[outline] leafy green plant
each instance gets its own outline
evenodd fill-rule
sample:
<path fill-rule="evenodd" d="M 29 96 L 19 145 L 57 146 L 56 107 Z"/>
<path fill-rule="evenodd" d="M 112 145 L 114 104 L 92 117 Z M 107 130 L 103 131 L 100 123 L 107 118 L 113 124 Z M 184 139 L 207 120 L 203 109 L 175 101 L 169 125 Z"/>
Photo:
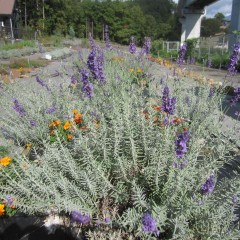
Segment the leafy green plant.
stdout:
<path fill-rule="evenodd" d="M 194 52 L 197 44 L 198 42 L 198 38 L 191 38 L 193 39 L 188 39 L 186 40 L 187 48 L 186 57 L 192 57 L 194 56 Z"/>

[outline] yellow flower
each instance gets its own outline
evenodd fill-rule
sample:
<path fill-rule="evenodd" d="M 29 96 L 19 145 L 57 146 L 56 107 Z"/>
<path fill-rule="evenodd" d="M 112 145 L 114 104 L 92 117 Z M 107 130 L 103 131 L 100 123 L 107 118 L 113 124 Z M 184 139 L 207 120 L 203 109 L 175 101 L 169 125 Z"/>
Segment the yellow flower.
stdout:
<path fill-rule="evenodd" d="M 4 209 L 5 205 L 4 204 L 0 204 L 0 216 L 3 216 L 5 214 L 5 210 Z"/>
<path fill-rule="evenodd" d="M 144 71 L 140 68 L 138 68 L 137 71 L 137 73 L 142 73 Z"/>
<path fill-rule="evenodd" d="M 51 128 L 55 126 L 55 124 L 53 120 L 49 125 L 49 128 Z"/>
<path fill-rule="evenodd" d="M 68 130 L 72 125 L 72 122 L 67 121 L 66 123 L 65 121 L 64 127 L 63 125 L 64 130 Z"/>
<path fill-rule="evenodd" d="M 25 149 L 29 149 L 27 150 L 31 149 L 32 145 L 33 144 L 29 144 L 29 143 L 25 145 Z"/>
<path fill-rule="evenodd" d="M 127 70 L 129 71 L 128 72 L 132 73 L 133 71 L 133 69 L 131 68 Z"/>
<path fill-rule="evenodd" d="M 74 109 L 73 111 L 72 109 L 72 113 L 75 115 L 78 114 L 78 110 Z"/>
<path fill-rule="evenodd" d="M 11 158 L 7 156 L 6 156 L 1 159 L 0 160 L 0 165 L 4 166 L 8 166 L 10 163 L 11 162 Z"/>

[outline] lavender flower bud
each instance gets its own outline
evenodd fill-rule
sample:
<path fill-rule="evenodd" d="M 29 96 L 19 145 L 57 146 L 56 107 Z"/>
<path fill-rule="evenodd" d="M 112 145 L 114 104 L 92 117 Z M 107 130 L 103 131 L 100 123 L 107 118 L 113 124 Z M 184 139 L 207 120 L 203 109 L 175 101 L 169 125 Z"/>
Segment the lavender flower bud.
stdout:
<path fill-rule="evenodd" d="M 206 195 L 207 194 L 212 193 L 215 187 L 214 178 L 214 177 L 212 174 L 206 181 L 204 184 L 202 184 L 201 188 L 202 194 Z"/>
<path fill-rule="evenodd" d="M 176 151 L 176 156 L 180 158 L 184 157 L 187 151 L 187 143 L 190 138 L 189 133 L 188 131 L 184 131 L 183 133 L 179 134 L 175 142 L 176 148 L 175 153 Z"/>
<path fill-rule="evenodd" d="M 156 222 L 153 218 L 149 212 L 145 212 L 142 219 L 143 229 L 144 232 L 153 233 L 158 236 L 160 233 L 160 232 L 157 228 Z"/>
<path fill-rule="evenodd" d="M 15 97 L 13 100 L 14 105 L 13 108 L 15 111 L 16 112 L 18 113 L 20 117 L 24 117 L 26 114 L 26 113 L 23 107 Z"/>
<path fill-rule="evenodd" d="M 71 221 L 73 222 L 77 222 L 84 225 L 85 224 L 91 223 L 90 222 L 91 220 L 89 215 L 82 214 L 78 211 L 72 211 L 71 214 Z"/>
<path fill-rule="evenodd" d="M 176 97 L 170 98 L 169 95 L 169 88 L 166 86 L 163 91 L 162 104 L 162 110 L 168 114 L 173 115 L 174 113 L 176 102 Z"/>

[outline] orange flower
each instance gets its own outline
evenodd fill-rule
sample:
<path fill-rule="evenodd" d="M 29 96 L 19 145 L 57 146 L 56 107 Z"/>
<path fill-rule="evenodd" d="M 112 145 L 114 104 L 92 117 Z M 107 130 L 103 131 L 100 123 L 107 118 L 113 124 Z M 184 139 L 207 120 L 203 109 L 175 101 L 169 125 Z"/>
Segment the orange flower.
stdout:
<path fill-rule="evenodd" d="M 56 127 L 60 126 L 61 123 L 60 120 L 54 120 L 54 123 Z"/>
<path fill-rule="evenodd" d="M 5 210 L 4 209 L 5 205 L 4 204 L 0 204 L 0 216 L 3 216 L 5 214 Z"/>
<path fill-rule="evenodd" d="M 183 119 L 179 118 L 174 118 L 173 120 L 173 124 L 174 123 L 178 124 L 183 122 Z"/>
<path fill-rule="evenodd" d="M 54 120 L 49 124 L 49 128 L 52 128 L 56 126 L 56 127 L 60 126 L 61 123 L 60 120 Z"/>
<path fill-rule="evenodd" d="M 75 115 L 75 119 L 74 119 L 77 125 L 78 124 L 79 124 L 83 122 L 82 116 L 83 115 L 79 113 Z"/>
<path fill-rule="evenodd" d="M 78 110 L 74 109 L 73 111 L 72 109 L 72 113 L 75 115 L 78 114 Z"/>
<path fill-rule="evenodd" d="M 65 129 L 63 130 L 67 130 L 72 126 L 72 122 L 68 121 L 66 121 L 63 127 Z"/>
<path fill-rule="evenodd" d="M 6 156 L 1 159 L 0 160 L 0 164 L 3 166 L 8 166 L 10 164 L 11 160 L 11 158 L 7 156 Z"/>
<path fill-rule="evenodd" d="M 161 111 L 161 106 L 153 106 L 153 108 L 157 111 Z"/>
<path fill-rule="evenodd" d="M 71 140 L 72 142 L 73 136 L 69 134 L 68 136 L 67 134 L 67 138 L 70 142 Z"/>
<path fill-rule="evenodd" d="M 187 131 L 187 128 L 184 127 L 183 130 L 184 132 Z"/>

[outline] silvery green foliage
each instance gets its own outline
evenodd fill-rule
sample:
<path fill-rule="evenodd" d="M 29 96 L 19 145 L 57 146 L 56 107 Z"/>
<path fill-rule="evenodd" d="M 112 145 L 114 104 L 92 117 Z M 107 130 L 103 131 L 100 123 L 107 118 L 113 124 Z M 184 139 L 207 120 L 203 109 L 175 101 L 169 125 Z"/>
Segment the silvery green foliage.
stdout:
<path fill-rule="evenodd" d="M 43 59 L 45 55 L 49 55 L 52 56 L 52 59 L 62 59 L 67 57 L 71 55 L 72 54 L 72 50 L 69 48 L 65 47 L 62 49 L 56 49 L 49 52 L 44 53 Z"/>
<path fill-rule="evenodd" d="M 40 94 L 17 92 L 15 86 L 9 87 L 1 97 L 1 105 L 7 110 L 0 117 L 4 128 L 15 140 L 35 143 L 35 149 L 41 143 L 44 150 L 34 162 L 20 154 L 15 154 L 13 163 L 0 171 L 0 178 L 5 180 L 1 187 L 1 196 L 10 195 L 16 199 L 16 205 L 24 212 L 31 214 L 53 209 L 69 214 L 73 209 L 88 214 L 92 217 L 90 237 L 102 239 L 128 236 L 131 239 L 157 239 L 154 235 L 143 232 L 142 217 L 146 211 L 150 211 L 160 231 L 159 239 L 238 239 L 240 236 L 238 228 L 238 218 L 235 213 L 239 203 L 231 200 L 240 193 L 239 175 L 237 171 L 230 178 L 218 177 L 220 172 L 234 157 L 229 153 L 235 147 L 228 140 L 223 138 L 217 110 L 220 106 L 222 96 L 220 92 L 209 98 L 209 86 L 199 84 L 188 86 L 185 82 L 167 81 L 172 96 L 177 96 L 177 109 L 174 117 L 185 118 L 184 125 L 189 131 L 190 137 L 187 153 L 185 157 L 186 165 L 183 169 L 176 167 L 183 161 L 175 156 L 175 143 L 177 133 L 183 129 L 179 125 L 161 126 L 152 120 L 156 113 L 152 105 L 161 105 L 162 87 L 158 82 L 147 79 L 148 87 L 146 92 L 145 85 L 132 84 L 132 76 L 128 71 L 129 67 L 149 66 L 143 61 L 139 62 L 132 57 L 120 56 L 124 59 L 121 63 L 113 61 L 114 51 L 107 55 L 105 71 L 107 82 L 104 86 L 94 81 L 95 97 L 90 100 L 83 98 L 77 86 L 74 90 L 69 89 L 67 83 L 63 85 L 60 93 L 55 86 L 49 86 L 52 90 L 51 95 L 45 88 L 41 89 Z M 48 129 L 49 120 L 58 119 L 64 120 L 66 115 L 70 115 L 72 109 L 78 109 L 83 115 L 89 131 L 84 132 L 76 129 L 73 142 L 63 142 L 59 136 L 54 144 L 49 142 Z M 9 113 L 12 96 L 17 97 L 31 117 L 39 121 L 39 127 L 30 131 L 27 126 L 28 120 Z M 201 186 L 212 173 L 217 181 L 213 193 L 206 195 L 201 194 Z M 112 222 L 107 228 L 109 232 L 98 230 L 107 226 L 96 227 L 96 220 L 109 216 Z M 43 109 L 54 104 L 60 109 L 52 115 L 43 115 Z M 99 119 L 100 127 L 96 129 L 91 112 Z M 85 63 L 78 63 L 78 67 L 83 67 Z M 148 110 L 148 117 L 142 113 Z M 186 103 L 186 96 L 191 99 Z"/>
<path fill-rule="evenodd" d="M 19 57 L 27 55 L 38 52 L 38 48 L 34 47 L 35 48 L 31 47 L 26 47 L 22 49 L 0 50 L 0 59 L 8 59 L 16 57 Z"/>

